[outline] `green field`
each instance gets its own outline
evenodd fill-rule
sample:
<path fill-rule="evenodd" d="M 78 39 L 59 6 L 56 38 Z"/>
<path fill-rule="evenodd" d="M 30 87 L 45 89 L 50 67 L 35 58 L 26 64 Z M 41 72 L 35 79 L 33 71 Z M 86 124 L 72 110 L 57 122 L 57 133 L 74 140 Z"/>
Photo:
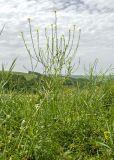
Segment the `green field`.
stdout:
<path fill-rule="evenodd" d="M 114 81 L 109 78 L 103 78 L 103 82 L 99 84 L 99 77 L 96 82 L 90 81 L 82 86 L 76 85 L 64 85 L 58 81 L 54 81 L 56 87 L 45 86 L 43 89 L 39 88 L 35 94 L 33 92 L 14 90 L 10 89 L 6 91 L 6 89 L 2 88 L 0 94 L 0 159 L 3 160 L 70 160 L 102 160 L 108 159 L 110 160 L 114 158 Z M 28 80 L 30 78 L 28 74 L 24 74 Z M 46 79 L 46 83 L 50 81 L 52 83 L 51 79 Z M 18 83 L 15 85 L 19 85 Z"/>

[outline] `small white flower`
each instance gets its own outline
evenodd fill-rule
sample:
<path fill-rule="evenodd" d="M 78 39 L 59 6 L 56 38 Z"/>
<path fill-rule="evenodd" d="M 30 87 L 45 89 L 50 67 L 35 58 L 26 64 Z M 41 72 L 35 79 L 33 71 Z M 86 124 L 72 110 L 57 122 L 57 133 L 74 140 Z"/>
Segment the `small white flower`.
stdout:
<path fill-rule="evenodd" d="M 25 120 L 22 120 L 21 125 L 22 127 L 25 123 Z"/>
<path fill-rule="evenodd" d="M 40 105 L 39 104 L 35 104 L 35 107 L 37 110 L 40 109 Z"/>
<path fill-rule="evenodd" d="M 20 128 L 20 130 L 23 130 L 25 127 L 25 122 L 27 121 L 23 120 L 22 120 Z"/>
<path fill-rule="evenodd" d="M 10 115 L 6 115 L 6 118 L 9 119 L 10 117 Z"/>

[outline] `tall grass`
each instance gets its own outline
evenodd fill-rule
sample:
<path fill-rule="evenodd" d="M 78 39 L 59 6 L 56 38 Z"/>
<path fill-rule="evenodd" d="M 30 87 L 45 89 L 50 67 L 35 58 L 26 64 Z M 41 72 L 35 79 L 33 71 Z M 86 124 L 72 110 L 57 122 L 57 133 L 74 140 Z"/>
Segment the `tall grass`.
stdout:
<path fill-rule="evenodd" d="M 83 160 L 110 159 L 108 160 L 114 159 L 114 146 L 113 148 L 114 138 L 113 128 L 114 122 L 114 81 L 110 77 L 106 78 L 104 74 L 100 74 L 94 77 L 95 64 L 90 67 L 89 82 L 81 89 L 79 85 L 71 87 L 67 87 L 63 85 L 64 80 L 70 76 L 72 69 L 72 55 L 74 58 L 74 50 L 72 53 L 66 52 L 68 44 L 63 35 L 58 41 L 57 32 L 57 19 L 55 19 L 55 26 L 51 25 L 52 29 L 52 48 L 50 50 L 49 39 L 47 36 L 46 58 L 43 54 L 43 50 L 39 46 L 39 51 L 36 52 L 31 30 L 31 22 L 29 18 L 30 33 L 34 52 L 34 58 L 28 47 L 22 32 L 22 36 L 26 48 L 29 54 L 33 72 L 38 63 L 43 64 L 45 76 L 40 80 L 37 94 L 30 94 L 26 92 L 13 92 L 9 90 L 6 95 L 3 91 L 0 94 L 0 159 L 3 160 L 70 160 Z M 66 68 L 66 76 L 61 76 L 63 68 Z M 36 59 L 36 63 L 34 67 L 33 60 Z M 58 42 L 61 42 L 59 48 L 58 46 Z M 79 41 L 75 50 L 76 51 L 79 43 Z M 39 35 L 38 30 L 36 35 Z M 71 40 L 71 47 L 73 42 Z"/>

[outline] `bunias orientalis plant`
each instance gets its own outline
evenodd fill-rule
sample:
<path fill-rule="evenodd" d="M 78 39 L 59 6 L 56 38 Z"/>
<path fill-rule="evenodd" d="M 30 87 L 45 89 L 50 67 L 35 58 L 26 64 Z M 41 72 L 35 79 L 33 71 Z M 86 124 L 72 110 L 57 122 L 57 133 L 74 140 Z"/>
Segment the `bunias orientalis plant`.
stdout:
<path fill-rule="evenodd" d="M 33 33 L 31 23 L 31 19 L 29 18 L 28 20 L 30 37 L 32 45 L 32 53 L 29 45 L 28 45 L 23 32 L 21 32 L 23 41 L 27 51 L 29 55 L 33 73 L 34 71 L 38 65 L 39 64 L 41 64 L 43 67 L 43 72 L 45 79 L 45 83 L 48 88 L 52 88 L 58 85 L 57 84 L 61 85 L 60 84 L 65 80 L 65 78 L 70 76 L 74 68 L 74 64 L 73 61 L 75 58 L 77 51 L 79 45 L 80 37 L 81 30 L 79 28 L 78 39 L 76 43 L 75 40 L 75 35 L 77 28 L 74 24 L 72 32 L 71 29 L 69 29 L 68 36 L 67 40 L 63 34 L 59 36 L 58 31 L 57 19 L 56 10 L 55 13 L 55 23 L 53 24 L 51 24 L 51 37 L 48 33 L 48 29 L 46 27 L 45 30 L 45 35 L 46 43 L 44 49 L 42 46 L 41 48 L 40 41 L 39 31 L 37 28 L 36 32 L 37 42 L 34 41 Z M 64 73 L 64 76 L 61 75 Z"/>

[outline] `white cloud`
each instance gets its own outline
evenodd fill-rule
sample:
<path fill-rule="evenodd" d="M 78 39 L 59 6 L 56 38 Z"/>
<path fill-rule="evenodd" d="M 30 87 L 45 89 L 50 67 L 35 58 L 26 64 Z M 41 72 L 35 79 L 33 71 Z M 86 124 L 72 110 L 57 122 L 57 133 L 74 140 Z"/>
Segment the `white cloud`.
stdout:
<path fill-rule="evenodd" d="M 114 0 L 107 0 L 109 1 L 103 0 L 72 0 L 70 1 L 66 0 L 62 1 L 58 0 L 54 1 L 55 0 L 19 0 L 21 1 L 13 0 L 8 1 L 6 0 L 1 0 L 0 5 L 0 29 L 5 22 L 6 26 L 3 34 L 0 38 L 0 57 L 4 59 L 10 57 L 12 58 L 16 56 L 25 57 L 27 56 L 27 54 L 22 41 L 20 34 L 21 31 L 25 31 L 27 40 L 29 41 L 28 30 L 27 18 L 31 16 L 33 28 L 34 29 L 39 25 L 42 39 L 43 39 L 43 35 L 44 27 L 54 22 L 54 17 L 53 10 L 57 8 L 58 18 L 58 23 L 62 32 L 65 34 L 69 27 L 75 24 L 82 29 L 80 47 L 77 53 L 81 55 L 82 63 L 88 63 L 93 62 L 94 58 L 99 58 L 102 62 L 104 68 L 109 64 L 114 65 L 113 58 L 114 60 L 114 44 L 113 46 L 114 38 Z M 19 65 L 17 65 L 17 69 L 20 69 L 20 64 L 24 65 L 23 64 L 25 60 L 21 59 L 21 61 L 19 61 Z"/>
<path fill-rule="evenodd" d="M 100 10 L 105 9 L 111 9 L 109 10 L 114 9 L 114 0 L 82 0 L 83 2 L 91 8 L 96 8 Z"/>

